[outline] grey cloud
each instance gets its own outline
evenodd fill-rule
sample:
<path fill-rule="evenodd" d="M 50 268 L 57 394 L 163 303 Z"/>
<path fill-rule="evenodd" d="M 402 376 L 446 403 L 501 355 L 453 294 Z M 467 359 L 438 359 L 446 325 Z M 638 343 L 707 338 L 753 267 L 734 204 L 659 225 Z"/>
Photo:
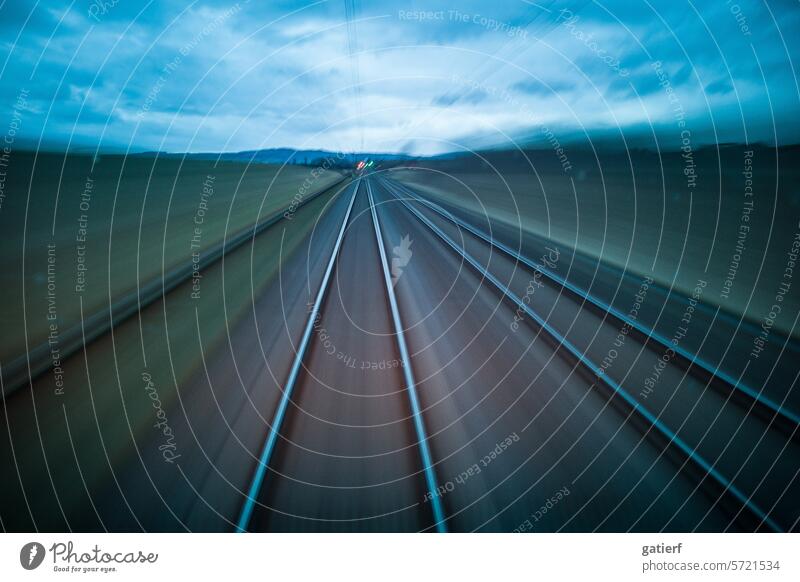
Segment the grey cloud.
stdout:
<path fill-rule="evenodd" d="M 33 3 L 7 1 L 0 9 L 0 57 L 6 66 L 0 76 L 0 106 L 9 107 L 21 87 L 29 87 L 32 112 L 20 138 L 65 142 L 73 135 L 87 144 L 114 147 L 155 148 L 213 150 L 218 148 L 291 147 L 315 139 L 314 147 L 357 149 L 362 131 L 368 144 L 380 144 L 382 149 L 417 147 L 420 153 L 435 153 L 433 144 L 454 141 L 483 145 L 500 131 L 513 135 L 533 135 L 530 111 L 569 135 L 603 135 L 616 118 L 626 134 L 650 131 L 650 122 L 661 132 L 669 132 L 674 125 L 651 61 L 659 60 L 698 135 L 712 134 L 711 118 L 721 135 L 742 137 L 741 117 L 753 139 L 799 141 L 796 114 L 800 107 L 794 63 L 800 61 L 800 12 L 770 1 L 777 24 L 758 0 L 736 0 L 751 32 L 747 36 L 727 4 L 694 4 L 703 21 L 686 2 L 652 5 L 612 0 L 601 5 L 589 2 L 488 3 L 470 0 L 455 8 L 470 17 L 467 22 L 451 17 L 452 2 L 432 0 L 423 9 L 442 12 L 442 18 L 422 22 L 399 18 L 399 10 L 423 10 L 419 2 L 362 2 L 356 23 L 358 59 L 349 57 L 343 5 L 329 2 L 244 2 L 205 35 L 204 28 L 237 5 L 234 1 L 187 4 L 172 0 L 144 5 L 119 1 L 97 23 L 87 16 L 88 2 L 38 5 L 16 45 L 11 46 Z M 575 26 L 598 43 L 590 46 L 564 27 L 557 14 L 564 7 L 580 18 Z M 524 25 L 528 38 L 513 38 L 480 23 L 482 17 L 512 26 Z M 626 76 L 610 68 L 595 50 L 618 57 Z M 741 90 L 735 109 L 725 97 L 735 88 Z M 357 77 L 362 84 L 357 92 L 350 85 Z M 426 136 L 408 137 L 409 127 Z M 147 116 L 135 116 L 148 103 Z"/>

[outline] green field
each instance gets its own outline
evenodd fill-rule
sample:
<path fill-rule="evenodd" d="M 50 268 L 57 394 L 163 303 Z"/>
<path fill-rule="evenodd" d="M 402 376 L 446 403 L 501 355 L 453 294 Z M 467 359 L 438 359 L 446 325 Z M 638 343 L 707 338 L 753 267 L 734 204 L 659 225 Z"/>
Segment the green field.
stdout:
<path fill-rule="evenodd" d="M 96 160 L 84 155 L 14 152 L 9 166 L 0 221 L 4 242 L 2 281 L 5 301 L 0 309 L 0 318 L 4 331 L 0 340 L 0 361 L 6 364 L 47 339 L 55 324 L 60 333 L 100 310 L 106 310 L 115 300 L 180 265 L 184 265 L 232 235 L 341 179 L 340 173 L 301 166 L 252 165 L 171 158 L 103 156 Z"/>
<path fill-rule="evenodd" d="M 566 172 L 551 151 L 529 151 L 530 164 L 519 152 L 494 152 L 482 160 L 474 158 L 420 162 L 416 169 L 397 169 L 390 173 L 434 199 L 448 201 L 526 232 L 540 234 L 568 247 L 638 274 L 651 274 L 657 281 L 689 296 L 700 278 L 708 282 L 709 291 L 703 299 L 760 324 L 774 305 L 787 266 L 791 266 L 790 251 L 800 229 L 800 148 L 735 147 L 721 147 L 719 157 L 713 148 L 693 152 L 695 187 L 686 175 L 687 160 L 678 153 L 631 152 L 601 155 L 599 160 L 589 151 L 569 152 L 571 169 Z M 785 333 L 791 331 L 800 302 L 796 281 L 793 290 L 784 296 L 782 314 L 775 321 L 775 328 Z M 745 187 L 752 187 L 752 196 L 746 196 Z"/>
<path fill-rule="evenodd" d="M 169 489 L 169 480 L 175 478 L 174 466 L 164 462 L 158 446 L 164 441 L 153 425 L 159 420 L 146 387 L 151 385 L 171 427 L 184 427 L 175 435 L 178 453 L 188 465 L 197 464 L 200 455 L 195 437 L 181 422 L 182 408 L 204 403 L 192 418 L 197 419 L 201 413 L 220 422 L 217 408 L 209 404 L 206 370 L 214 362 L 213 354 L 226 352 L 229 334 L 236 333 L 237 323 L 252 315 L 253 297 L 260 297 L 281 268 L 293 268 L 292 258 L 306 259 L 297 252 L 328 206 L 337 188 L 303 205 L 291 223 L 283 223 L 262 233 L 251 246 L 243 246 L 226 256 L 224 267 L 219 261 L 204 271 L 201 293 L 191 300 L 192 284 L 189 280 L 165 298 L 115 328 L 113 341 L 94 341 L 83 355 L 64 361 L 65 390 L 57 395 L 54 374 L 41 375 L 34 384 L 35 401 L 23 390 L 7 401 L 8 414 L 15 419 L 13 452 L 5 447 L 0 453 L 3 463 L 17 466 L 26 480 L 26 493 L 46 500 L 48 491 L 58 490 L 59 506 L 53 506 L 50 518 L 56 520 L 63 510 L 70 520 L 86 519 L 87 491 L 96 494 L 116 487 L 107 457 L 120 467 L 126 464 L 151 463 L 152 477 L 166 479 L 160 486 Z M 213 397 L 235 424 L 236 418 L 229 402 L 244 398 L 251 387 L 234 378 L 211 388 L 219 391 Z M 74 462 L 52 463 L 48 474 L 38 462 L 44 450 L 49 459 L 74 459 Z M 251 395 L 260 403 L 273 397 L 275 392 L 262 386 Z M 258 345 L 252 345 L 253 357 L 261 358 Z M 167 510 L 156 502 L 153 512 Z"/>

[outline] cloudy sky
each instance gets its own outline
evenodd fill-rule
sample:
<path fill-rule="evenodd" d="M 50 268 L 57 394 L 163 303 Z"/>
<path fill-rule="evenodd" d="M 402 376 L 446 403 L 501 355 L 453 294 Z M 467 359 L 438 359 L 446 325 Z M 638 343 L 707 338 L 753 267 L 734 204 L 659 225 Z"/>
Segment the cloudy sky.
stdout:
<path fill-rule="evenodd" d="M 795 76 L 800 58 L 800 6 L 796 0 L 641 1 L 573 2 L 547 0 L 374 2 L 342 1 L 200 2 L 108 0 L 77 0 L 70 3 L 0 0 L 0 134 L 13 127 L 17 141 L 31 146 L 180 151 L 230 151 L 274 147 L 319 148 L 340 151 L 382 151 L 424 154 L 515 143 L 543 143 L 552 135 L 565 143 L 625 136 L 631 143 L 675 147 L 686 129 L 695 145 L 716 142 L 800 142 L 800 82 Z M 22 116 L 13 112 L 24 101 Z"/>

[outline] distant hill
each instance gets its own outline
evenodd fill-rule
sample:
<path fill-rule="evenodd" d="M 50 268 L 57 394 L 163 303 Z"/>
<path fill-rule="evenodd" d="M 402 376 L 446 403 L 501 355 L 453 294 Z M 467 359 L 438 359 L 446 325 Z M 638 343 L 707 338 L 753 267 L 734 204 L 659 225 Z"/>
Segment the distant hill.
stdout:
<path fill-rule="evenodd" d="M 320 160 L 331 159 L 340 163 L 350 165 L 359 160 L 367 158 L 378 161 L 391 160 L 398 161 L 416 159 L 412 156 L 388 153 L 342 153 L 323 150 L 298 150 L 290 148 L 273 148 L 269 149 L 252 150 L 224 153 L 190 153 L 144 152 L 136 155 L 143 156 L 175 157 L 189 159 L 232 161 L 254 163 L 316 165 Z"/>

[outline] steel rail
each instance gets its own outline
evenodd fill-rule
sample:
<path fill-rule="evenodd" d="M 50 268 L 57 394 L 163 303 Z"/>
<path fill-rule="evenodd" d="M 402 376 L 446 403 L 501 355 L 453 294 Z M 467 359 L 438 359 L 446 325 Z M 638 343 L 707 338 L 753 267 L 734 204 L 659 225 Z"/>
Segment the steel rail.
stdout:
<path fill-rule="evenodd" d="M 461 248 L 445 233 L 399 195 L 391 187 L 387 187 L 387 191 L 400 202 L 421 222 L 425 225 L 484 278 L 488 281 L 516 306 L 521 307 L 530 318 L 542 329 L 557 342 L 559 347 L 564 347 L 580 364 L 586 368 L 615 394 L 622 398 L 630 408 L 666 438 L 669 445 L 674 446 L 699 468 L 732 495 L 758 518 L 776 532 L 783 532 L 781 526 L 776 522 L 743 492 L 708 461 L 637 400 L 620 385 L 603 373 L 601 367 L 587 357 L 575 346 L 535 312 L 505 285 L 491 274 L 475 259 L 471 255 Z"/>
<path fill-rule="evenodd" d="M 664 348 L 674 351 L 688 367 L 695 367 L 728 386 L 735 393 L 739 393 L 759 406 L 764 408 L 793 425 L 791 431 L 800 424 L 800 414 L 778 403 L 712 364 L 698 357 L 682 347 L 674 345 L 672 341 L 649 327 L 629 317 L 612 306 L 588 293 L 547 268 L 526 257 L 483 231 L 454 216 L 436 204 L 423 198 L 404 186 L 400 186 L 405 193 L 449 221 L 466 230 L 532 270 L 540 272 L 553 282 L 560 286 L 648 338 L 654 340 Z"/>
<path fill-rule="evenodd" d="M 312 336 L 315 322 L 320 312 L 335 264 L 337 260 L 344 236 L 359 188 L 360 180 L 356 180 L 353 194 L 350 201 L 312 308 L 299 344 L 277 408 L 266 439 L 261 452 L 256 470 L 248 490 L 247 498 L 241 510 L 236 528 L 236 532 L 246 532 L 259 495 L 263 489 L 263 484 L 268 466 L 276 446 L 282 424 L 291 399 L 292 393 L 303 365 L 303 360 Z"/>
<path fill-rule="evenodd" d="M 395 331 L 395 336 L 400 353 L 407 392 L 410 402 L 411 410 L 427 486 L 431 497 L 431 501 L 435 524 L 438 532 L 443 533 L 447 531 L 444 511 L 439 494 L 437 481 L 433 467 L 432 456 L 429 449 L 427 433 L 425 428 L 408 350 L 404 335 L 402 322 L 388 264 L 380 225 L 369 181 L 366 181 L 368 196 L 379 253 Z"/>

